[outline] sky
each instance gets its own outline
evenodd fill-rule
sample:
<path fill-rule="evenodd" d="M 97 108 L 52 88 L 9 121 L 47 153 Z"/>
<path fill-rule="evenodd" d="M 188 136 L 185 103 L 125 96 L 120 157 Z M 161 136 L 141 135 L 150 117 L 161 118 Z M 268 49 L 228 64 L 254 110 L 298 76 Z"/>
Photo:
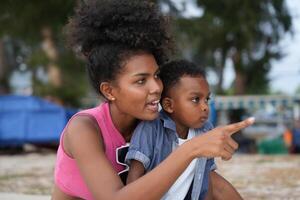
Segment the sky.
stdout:
<path fill-rule="evenodd" d="M 276 91 L 281 91 L 285 92 L 289 94 L 293 94 L 298 86 L 300 88 L 300 0 L 287 0 L 287 6 L 289 7 L 291 14 L 293 18 L 293 29 L 294 33 L 293 36 L 287 35 L 281 42 L 282 51 L 287 55 L 279 61 L 274 61 L 272 66 L 273 66 L 269 76 L 272 80 L 271 85 L 272 89 Z"/>
<path fill-rule="evenodd" d="M 272 92 L 280 91 L 289 95 L 293 95 L 298 87 L 300 87 L 300 0 L 285 0 L 292 16 L 293 30 L 293 36 L 289 33 L 285 35 L 281 42 L 279 46 L 284 56 L 281 60 L 273 61 L 271 62 L 272 66 L 271 70 L 268 76 L 271 81 L 270 84 Z M 223 86 L 228 89 L 235 77 L 232 66 L 229 62 L 226 66 L 224 73 L 224 82 Z M 184 15 L 188 17 L 193 16 L 198 16 L 202 14 L 201 10 L 197 9 L 193 3 L 189 3 L 186 8 L 187 11 Z M 209 73 L 208 79 L 210 83 L 214 83 L 216 81 L 216 77 L 212 74 Z M 181 3 L 185 0 L 171 0 L 175 3 L 180 7 Z"/>

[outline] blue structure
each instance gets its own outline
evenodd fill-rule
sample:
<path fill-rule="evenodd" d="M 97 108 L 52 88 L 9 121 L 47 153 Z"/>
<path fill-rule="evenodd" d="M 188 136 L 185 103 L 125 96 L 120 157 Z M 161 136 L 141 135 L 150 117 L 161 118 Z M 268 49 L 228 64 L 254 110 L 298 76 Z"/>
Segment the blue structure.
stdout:
<path fill-rule="evenodd" d="M 215 105 L 215 102 L 212 100 L 211 100 L 209 105 L 210 111 L 209 117 L 209 121 L 215 126 L 217 125 L 217 113 Z"/>
<path fill-rule="evenodd" d="M 19 146 L 25 143 L 47 143 L 58 142 L 61 132 L 69 119 L 78 110 L 73 110 L 62 107 L 37 97 L 29 96 L 22 96 L 9 95 L 5 96 L 0 96 L 0 147 L 4 147 Z"/>

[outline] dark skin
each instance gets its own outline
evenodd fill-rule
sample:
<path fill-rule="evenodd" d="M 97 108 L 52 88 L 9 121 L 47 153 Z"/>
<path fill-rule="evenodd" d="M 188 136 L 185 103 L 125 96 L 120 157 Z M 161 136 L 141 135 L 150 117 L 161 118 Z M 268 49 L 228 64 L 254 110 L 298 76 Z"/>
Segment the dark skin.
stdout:
<path fill-rule="evenodd" d="M 64 136 L 64 145 L 66 154 L 75 160 L 82 176 L 89 190 L 95 199 L 106 200 L 111 200 L 160 199 L 175 181 L 193 159 L 199 156 L 216 157 L 221 157 L 225 159 L 230 159 L 232 155 L 224 150 L 224 146 L 232 143 L 231 135 L 239 130 L 252 124 L 253 122 L 248 120 L 214 129 L 207 134 L 197 137 L 182 145 L 170 155 L 158 166 L 153 170 L 137 180 L 125 186 L 123 184 L 117 173 L 106 156 L 104 142 L 100 136 L 102 130 L 98 128 L 90 118 L 83 116 L 77 116 L 69 123 Z M 102 82 L 99 88 L 109 102 L 111 117 L 116 128 L 120 131 L 124 138 L 130 139 L 134 127 L 138 120 L 148 120 L 155 119 L 158 115 L 158 105 L 155 103 L 159 100 L 162 89 L 162 84 L 158 77 L 158 67 L 153 55 L 144 53 L 136 55 L 127 59 L 122 71 L 114 82 Z M 52 199 L 77 199 L 74 197 L 68 196 L 55 185 Z M 162 180 L 161 177 L 167 177 Z"/>
<path fill-rule="evenodd" d="M 183 139 L 187 138 L 188 130 L 191 128 L 201 128 L 208 118 L 209 110 L 208 102 L 210 94 L 209 86 L 205 78 L 198 76 L 200 77 L 183 76 L 176 85 L 169 89 L 166 96 L 162 101 L 162 107 L 175 122 L 178 136 Z M 230 199 L 237 200 L 242 198 L 232 185 L 216 172 L 211 171 L 209 177 L 210 181 L 209 190 L 205 199 Z M 130 183 L 144 175 L 146 171 L 142 163 L 132 159 L 128 176 L 127 183 Z M 231 145 L 226 145 L 224 149 L 229 153 L 233 154 L 238 145 L 235 141 L 231 141 Z"/>

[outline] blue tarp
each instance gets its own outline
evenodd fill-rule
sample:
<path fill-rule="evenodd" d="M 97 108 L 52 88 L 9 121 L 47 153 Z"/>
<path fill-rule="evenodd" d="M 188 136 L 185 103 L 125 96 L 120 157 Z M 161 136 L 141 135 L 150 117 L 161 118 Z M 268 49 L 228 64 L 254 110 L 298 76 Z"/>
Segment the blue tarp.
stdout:
<path fill-rule="evenodd" d="M 0 147 L 9 146 L 16 146 L 21 145 L 25 143 L 43 143 L 58 142 L 61 132 L 69 119 L 77 110 L 69 109 L 63 107 L 47 101 L 37 97 L 29 96 L 23 96 L 8 95 L 4 96 L 0 96 Z"/>

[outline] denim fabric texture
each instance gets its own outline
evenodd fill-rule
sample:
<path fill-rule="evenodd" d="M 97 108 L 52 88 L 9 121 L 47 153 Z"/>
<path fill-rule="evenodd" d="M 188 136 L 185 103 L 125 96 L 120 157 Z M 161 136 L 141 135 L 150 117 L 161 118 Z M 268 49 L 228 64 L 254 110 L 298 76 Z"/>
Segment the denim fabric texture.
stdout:
<path fill-rule="evenodd" d="M 131 140 L 129 149 L 125 159 L 125 162 L 130 166 L 130 160 L 134 159 L 140 161 L 144 166 L 147 173 L 154 168 L 166 158 L 174 149 L 178 147 L 178 136 L 176 132 L 176 126 L 174 121 L 162 110 L 158 118 L 154 120 L 150 121 L 143 121 L 139 123 L 134 132 L 133 136 Z M 191 199 L 195 200 L 200 199 L 204 199 L 206 194 L 208 190 L 209 182 L 209 172 L 216 169 L 216 165 L 213 158 L 199 157 L 197 160 L 195 172 L 192 192 Z M 197 135 L 201 134 L 213 129 L 213 125 L 207 121 L 201 128 L 195 129 Z"/>

